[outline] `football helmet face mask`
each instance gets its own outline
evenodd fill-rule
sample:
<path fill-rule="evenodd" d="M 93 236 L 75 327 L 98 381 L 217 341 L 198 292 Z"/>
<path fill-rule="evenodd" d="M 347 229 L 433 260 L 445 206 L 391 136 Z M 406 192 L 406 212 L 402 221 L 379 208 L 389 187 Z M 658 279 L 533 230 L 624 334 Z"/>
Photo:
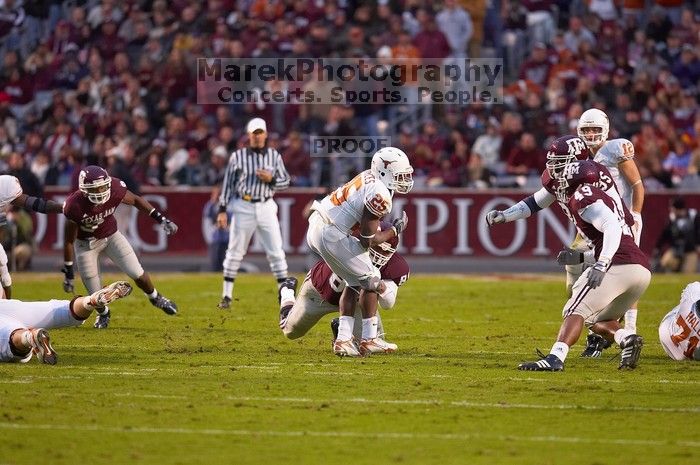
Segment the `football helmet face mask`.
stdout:
<path fill-rule="evenodd" d="M 609 132 L 609 120 L 606 114 L 600 110 L 594 108 L 584 111 L 579 119 L 577 127 L 577 135 L 590 147 L 594 147 L 602 145 L 607 140 Z"/>
<path fill-rule="evenodd" d="M 370 247 L 368 251 L 372 262 L 375 267 L 379 269 L 386 265 L 398 248 L 399 240 L 398 235 L 389 240 L 379 244 Z M 393 226 L 388 222 L 382 221 L 380 224 L 379 231 L 390 229 Z"/>
<path fill-rule="evenodd" d="M 600 184 L 599 171 L 594 162 L 590 160 L 576 161 L 567 165 L 558 180 L 558 184 L 556 194 L 557 200 L 563 203 L 567 203 L 573 193 L 577 190 L 579 186 L 588 184 L 597 186 Z"/>
<path fill-rule="evenodd" d="M 572 135 L 568 135 L 555 139 L 548 148 L 546 156 L 546 168 L 551 178 L 558 182 L 558 187 L 564 189 L 568 187 L 568 181 L 563 175 L 567 166 L 568 165 L 575 162 L 589 159 L 590 151 L 583 140 L 578 137 Z"/>
<path fill-rule="evenodd" d="M 414 183 L 412 177 L 413 169 L 405 153 L 400 149 L 393 147 L 385 147 L 376 152 L 373 156 L 371 164 L 371 170 L 375 176 L 391 191 L 395 191 L 406 195 L 412 188 Z"/>
<path fill-rule="evenodd" d="M 111 193 L 111 178 L 107 172 L 103 168 L 94 165 L 90 165 L 81 170 L 79 177 L 79 190 L 87 197 L 89 201 L 97 205 L 104 204 L 109 200 Z"/>

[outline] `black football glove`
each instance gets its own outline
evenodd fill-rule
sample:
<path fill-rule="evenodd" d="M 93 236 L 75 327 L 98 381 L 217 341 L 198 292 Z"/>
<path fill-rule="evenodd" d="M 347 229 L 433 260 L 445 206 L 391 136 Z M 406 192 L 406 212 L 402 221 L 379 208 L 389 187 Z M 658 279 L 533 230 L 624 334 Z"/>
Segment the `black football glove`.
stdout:
<path fill-rule="evenodd" d="M 63 288 L 64 292 L 69 293 L 74 293 L 74 286 L 73 282 L 75 277 L 74 274 L 74 269 L 72 264 L 65 264 L 61 270 L 64 275 Z"/>
<path fill-rule="evenodd" d="M 560 251 L 557 257 L 557 263 L 560 265 L 577 265 L 583 263 L 583 254 L 580 252 L 575 250 L 568 247 L 566 247 Z"/>

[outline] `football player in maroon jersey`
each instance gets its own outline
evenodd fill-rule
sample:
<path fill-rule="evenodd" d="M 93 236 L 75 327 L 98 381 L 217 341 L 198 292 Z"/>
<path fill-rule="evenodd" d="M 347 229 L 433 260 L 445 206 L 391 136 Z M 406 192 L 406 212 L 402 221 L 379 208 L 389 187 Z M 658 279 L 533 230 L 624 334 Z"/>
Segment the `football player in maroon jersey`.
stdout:
<path fill-rule="evenodd" d="M 622 201 L 611 177 L 605 167 L 591 160 L 580 161 L 576 154 L 583 141 L 572 136 L 566 136 L 554 142 L 548 153 L 547 171 L 542 176 L 544 189 L 503 212 L 495 211 L 487 213 L 487 223 L 492 224 L 523 218 L 550 205 L 556 199 L 564 212 L 576 226 L 580 234 L 594 245 L 596 264 L 584 272 L 574 284 L 571 297 L 563 309 L 564 320 L 557 340 L 550 353 L 538 361 L 520 364 L 519 370 L 561 371 L 570 346 L 577 341 L 584 324 L 607 340 L 617 342 L 622 349 L 619 368 L 636 368 L 641 350 L 643 339 L 629 330 L 621 328 L 617 320 L 623 316 L 625 312 L 644 292 L 648 286 L 650 278 L 648 259 L 635 243 L 631 227 L 634 223 L 633 217 Z"/>
<path fill-rule="evenodd" d="M 79 190 L 70 195 L 65 201 L 63 211 L 67 219 L 64 246 L 64 291 L 73 293 L 73 281 L 74 277 L 73 264 L 74 249 L 82 281 L 89 292 L 93 293 L 101 288 L 99 265 L 99 256 L 105 254 L 123 271 L 136 282 L 137 286 L 144 291 L 152 304 L 169 315 L 177 314 L 177 305 L 156 290 L 148 273 L 144 271 L 130 243 L 118 230 L 114 212 L 120 204 L 132 205 L 158 222 L 169 236 L 178 230 L 177 225 L 165 217 L 145 199 L 129 191 L 123 181 L 111 177 L 102 167 L 91 165 L 82 169 L 79 176 Z M 109 325 L 110 315 L 108 307 L 97 308 L 96 328 L 105 328 Z"/>
<path fill-rule="evenodd" d="M 324 315 L 338 312 L 340 298 L 345 284 L 324 261 L 319 261 L 312 268 L 307 275 L 298 294 L 294 297 L 297 283 L 295 278 L 288 279 L 280 289 L 280 327 L 287 338 L 296 339 L 305 335 Z M 382 294 L 374 293 L 374 304 L 388 310 L 394 306 L 399 286 L 403 285 L 409 278 L 410 270 L 408 264 L 403 257 L 395 253 L 398 246 L 398 237 L 393 237 L 389 241 L 370 247 L 369 252 L 373 264 L 379 269 L 381 277 L 386 287 Z M 397 345 L 384 341 L 386 344 L 361 347 L 362 356 L 374 353 L 391 353 L 397 350 Z M 356 338 L 360 339 L 362 331 L 362 317 L 356 317 L 353 331 Z M 379 312 L 377 312 L 378 337 L 383 337 L 384 332 Z M 334 332 L 334 341 L 337 337 L 338 319 L 334 319 L 331 325 Z M 382 222 L 383 229 L 390 229 L 392 225 Z M 356 308 L 356 315 L 361 315 L 361 308 Z"/>

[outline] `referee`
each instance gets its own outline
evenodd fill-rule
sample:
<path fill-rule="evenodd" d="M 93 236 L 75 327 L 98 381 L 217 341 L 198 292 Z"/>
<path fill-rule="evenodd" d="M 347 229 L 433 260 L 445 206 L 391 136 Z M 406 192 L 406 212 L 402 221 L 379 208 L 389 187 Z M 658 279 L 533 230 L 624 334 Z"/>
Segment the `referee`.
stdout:
<path fill-rule="evenodd" d="M 273 199 L 274 192 L 287 188 L 290 182 L 290 177 L 284 166 L 282 158 L 278 151 L 266 146 L 267 137 L 266 122 L 260 118 L 254 118 L 246 125 L 249 138 L 249 146 L 235 151 L 231 154 L 225 173 L 219 201 L 219 212 L 217 216 L 217 227 L 226 229 L 228 221 L 227 207 L 232 213 L 228 246 L 223 263 L 223 295 L 218 307 L 222 309 L 230 309 L 232 298 L 235 278 L 252 236 L 255 231 L 259 233 L 271 270 L 280 286 L 288 278 L 288 270 L 277 213 L 279 208 Z"/>

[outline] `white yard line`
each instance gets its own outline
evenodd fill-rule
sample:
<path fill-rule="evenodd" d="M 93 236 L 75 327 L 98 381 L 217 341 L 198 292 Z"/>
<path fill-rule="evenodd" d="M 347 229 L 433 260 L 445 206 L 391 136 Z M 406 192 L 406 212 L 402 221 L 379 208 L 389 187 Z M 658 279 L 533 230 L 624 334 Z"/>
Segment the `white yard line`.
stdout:
<path fill-rule="evenodd" d="M 592 444 L 630 445 L 645 446 L 669 446 L 700 447 L 700 442 L 694 441 L 674 441 L 614 438 L 596 438 L 572 436 L 529 436 L 507 435 L 493 435 L 462 433 L 428 433 L 382 432 L 326 431 L 290 430 L 281 431 L 267 430 L 221 429 L 134 427 L 122 427 L 98 425 L 87 425 L 33 424 L 0 422 L 0 428 L 10 430 L 79 431 L 138 434 L 172 434 L 220 436 L 310 437 L 349 438 L 365 438 L 408 440 L 442 440 L 455 441 L 478 440 L 495 440 L 505 442 L 550 442 Z"/>
<path fill-rule="evenodd" d="M 442 405 L 458 407 L 489 409 L 522 409 L 545 410 L 576 410 L 599 411 L 623 411 L 646 412 L 679 413 L 700 413 L 700 407 L 654 407 L 632 406 L 615 406 L 568 404 L 539 404 L 505 403 L 474 402 L 465 400 L 451 401 L 446 401 L 435 399 L 387 399 L 355 398 L 321 399 L 284 397 L 230 396 L 226 398 L 231 401 L 270 402 L 324 403 L 342 402 L 346 403 L 371 404 L 432 405 Z"/>

